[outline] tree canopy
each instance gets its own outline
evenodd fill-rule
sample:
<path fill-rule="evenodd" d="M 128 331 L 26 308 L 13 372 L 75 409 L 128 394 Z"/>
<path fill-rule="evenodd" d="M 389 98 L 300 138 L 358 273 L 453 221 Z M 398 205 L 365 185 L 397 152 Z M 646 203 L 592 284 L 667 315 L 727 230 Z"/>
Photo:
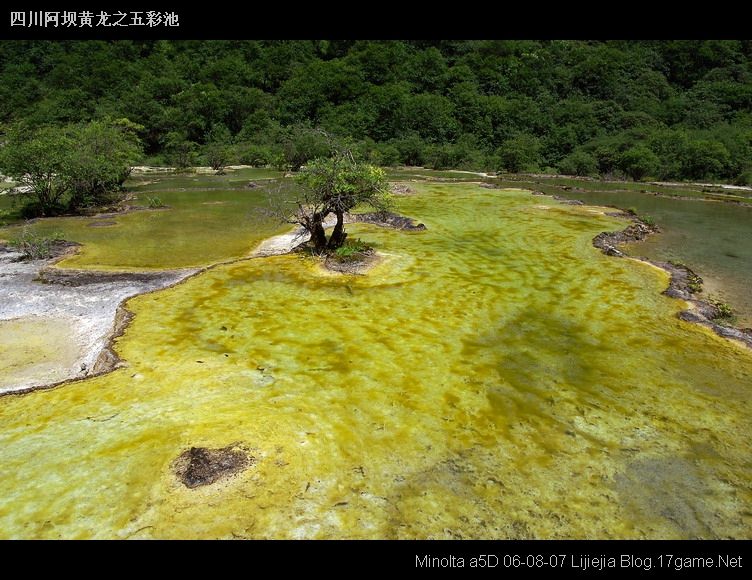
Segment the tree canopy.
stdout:
<path fill-rule="evenodd" d="M 6 142 L 0 150 L 0 171 L 14 178 L 21 186 L 21 192 L 31 200 L 25 210 L 28 217 L 53 215 L 69 211 L 75 211 L 90 205 L 98 205 L 107 200 L 108 195 L 118 190 L 130 173 L 131 167 L 142 154 L 139 137 L 135 134 L 143 128 L 125 119 L 109 120 L 95 121 L 84 124 L 59 127 L 47 126 L 34 129 L 19 126 L 6 135 Z"/>
<path fill-rule="evenodd" d="M 328 158 L 317 158 L 305 166 L 296 179 L 302 188 L 300 194 L 295 201 L 296 210 L 291 221 L 304 227 L 310 234 L 315 251 L 333 250 L 342 246 L 347 236 L 344 227 L 344 215 L 358 206 L 367 206 L 379 210 L 388 209 L 390 199 L 385 175 L 382 169 L 369 164 L 356 161 L 349 150 L 343 150 Z M 332 212 L 336 217 L 336 223 L 328 241 L 326 238 L 323 222 Z"/>
<path fill-rule="evenodd" d="M 358 154 L 374 164 L 425 164 L 431 167 L 556 172 L 675 179 L 719 179 L 746 182 L 752 174 L 752 40 L 617 41 L 526 40 L 362 41 L 162 41 L 2 41 L 0 50 L 0 124 L 24 123 L 28 127 L 61 126 L 111 118 L 127 118 L 139 124 L 148 162 L 180 165 L 239 162 L 296 169 L 323 153 L 315 128 L 353 139 Z"/>

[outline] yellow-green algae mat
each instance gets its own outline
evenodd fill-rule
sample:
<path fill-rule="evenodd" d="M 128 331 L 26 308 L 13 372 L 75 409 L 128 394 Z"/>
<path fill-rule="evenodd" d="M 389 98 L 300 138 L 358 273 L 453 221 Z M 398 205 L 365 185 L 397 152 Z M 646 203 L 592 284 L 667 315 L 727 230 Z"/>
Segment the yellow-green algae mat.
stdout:
<path fill-rule="evenodd" d="M 377 244 L 386 259 L 366 276 L 331 275 L 296 255 L 249 260 L 215 268 L 172 289 L 133 299 L 128 306 L 137 316 L 116 347 L 129 366 L 102 377 L 0 401 L 0 535 L 9 538 L 234 538 L 635 538 L 752 537 L 750 450 L 752 358 L 748 350 L 674 316 L 685 304 L 661 295 L 668 276 L 646 264 L 603 256 L 590 243 L 595 233 L 625 225 L 590 208 L 565 206 L 518 191 L 487 190 L 471 185 L 424 185 L 416 196 L 400 199 L 400 211 L 426 223 L 428 231 L 411 233 L 353 225 L 351 234 Z M 211 485 L 188 490 L 173 474 L 174 459 L 191 446 L 218 447 L 245 445 L 256 460 L 244 472 Z"/>

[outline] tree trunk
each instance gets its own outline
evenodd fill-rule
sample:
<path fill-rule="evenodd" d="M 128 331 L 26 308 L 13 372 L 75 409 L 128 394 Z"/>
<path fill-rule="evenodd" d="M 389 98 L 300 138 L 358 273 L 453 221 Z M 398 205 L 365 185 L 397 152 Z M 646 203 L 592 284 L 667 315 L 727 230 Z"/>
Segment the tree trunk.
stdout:
<path fill-rule="evenodd" d="M 336 213 L 337 221 L 328 243 L 328 247 L 330 250 L 334 250 L 342 246 L 348 234 L 344 230 L 344 216 L 342 211 L 337 211 Z"/>
<path fill-rule="evenodd" d="M 323 225 L 323 217 L 321 213 L 314 213 L 311 233 L 311 239 L 314 244 L 314 248 L 316 252 L 323 252 L 327 246 L 327 242 L 325 232 Z"/>

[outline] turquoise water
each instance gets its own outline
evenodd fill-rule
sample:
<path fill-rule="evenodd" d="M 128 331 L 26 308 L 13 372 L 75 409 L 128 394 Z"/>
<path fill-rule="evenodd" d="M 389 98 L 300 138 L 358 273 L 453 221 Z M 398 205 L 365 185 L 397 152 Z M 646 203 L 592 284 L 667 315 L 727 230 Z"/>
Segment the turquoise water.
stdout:
<path fill-rule="evenodd" d="M 612 205 L 623 208 L 634 208 L 638 214 L 651 216 L 661 228 L 661 233 L 628 248 L 630 254 L 665 261 L 670 260 L 682 262 L 693 268 L 705 281 L 705 294 L 717 297 L 729 303 L 738 314 L 738 324 L 752 326 L 752 207 L 728 203 L 674 199 L 630 192 L 572 192 L 562 191 L 558 194 L 573 199 L 579 199 L 589 204 Z"/>

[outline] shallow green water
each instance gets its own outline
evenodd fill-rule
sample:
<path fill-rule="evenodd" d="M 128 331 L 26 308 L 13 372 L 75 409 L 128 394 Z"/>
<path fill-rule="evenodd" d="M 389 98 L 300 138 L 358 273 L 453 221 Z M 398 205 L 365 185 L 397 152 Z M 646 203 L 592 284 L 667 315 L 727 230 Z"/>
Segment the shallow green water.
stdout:
<path fill-rule="evenodd" d="M 262 168 L 245 168 L 236 170 L 228 170 L 224 175 L 208 174 L 192 174 L 188 173 L 168 174 L 153 174 L 137 175 L 130 178 L 126 184 L 129 189 L 135 191 L 147 191 L 152 192 L 156 191 L 194 189 L 220 189 L 243 188 L 251 181 L 277 179 L 283 177 L 283 172 Z"/>
<path fill-rule="evenodd" d="M 83 244 L 78 253 L 60 262 L 59 267 L 114 270 L 144 270 L 201 266 L 247 255 L 259 241 L 288 228 L 263 216 L 257 211 L 267 204 L 265 188 L 242 190 L 202 190 L 141 192 L 133 203 L 147 207 L 149 196 L 157 195 L 168 209 L 144 210 L 98 218 L 52 218 L 39 221 L 28 227 L 41 234 L 61 233 L 65 239 Z M 10 238 L 19 234 L 21 225 L 0 229 L 0 238 Z M 277 188 L 271 182 L 269 188 Z"/>
<path fill-rule="evenodd" d="M 752 537 L 751 411 L 752 357 L 749 351 L 674 317 L 683 304 L 659 294 L 668 281 L 664 272 L 634 261 L 608 258 L 591 246 L 594 234 L 624 224 L 584 208 L 564 206 L 522 192 L 490 190 L 464 185 L 425 185 L 418 196 L 400 199 L 400 211 L 426 223 L 427 232 L 398 232 L 360 225 L 350 232 L 375 244 L 386 259 L 365 277 L 323 273 L 316 264 L 295 256 L 255 259 L 218 267 L 173 288 L 129 301 L 136 318 L 116 347 L 130 365 L 109 375 L 26 396 L 0 398 L 0 536 L 5 537 L 313 537 L 460 538 L 579 537 Z M 190 446 L 222 447 L 235 443 L 247 445 L 257 462 L 236 478 L 191 491 L 175 480 L 170 464 Z"/>
<path fill-rule="evenodd" d="M 623 192 L 570 192 L 562 191 L 560 195 L 594 204 L 611 205 L 624 208 L 634 207 L 639 214 L 652 216 L 663 232 L 627 249 L 632 255 L 645 256 L 654 260 L 672 260 L 685 263 L 694 269 L 704 278 L 706 294 L 718 297 L 732 305 L 737 312 L 740 325 L 752 326 L 752 237 L 752 207 L 716 202 L 704 202 L 664 198 L 637 193 Z"/>

